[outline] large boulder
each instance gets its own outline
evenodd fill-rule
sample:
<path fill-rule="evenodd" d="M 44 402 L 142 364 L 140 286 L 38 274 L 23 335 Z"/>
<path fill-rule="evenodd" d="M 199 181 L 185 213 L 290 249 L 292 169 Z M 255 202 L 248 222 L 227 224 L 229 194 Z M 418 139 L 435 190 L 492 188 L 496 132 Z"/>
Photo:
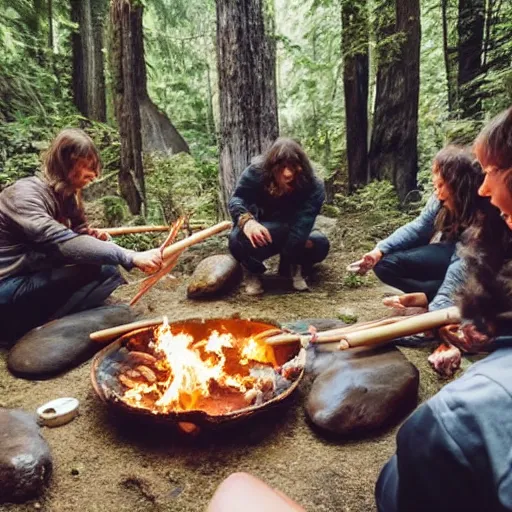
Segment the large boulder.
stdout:
<path fill-rule="evenodd" d="M 391 425 L 413 409 L 417 403 L 419 380 L 419 371 L 413 366 L 396 347 L 383 347 L 381 348 L 360 348 L 326 354 L 318 354 L 313 358 L 310 350 L 310 371 L 317 376 L 313 383 L 307 402 L 306 411 L 313 424 L 321 430 L 335 435 L 361 435 L 384 428 Z"/>
<path fill-rule="evenodd" d="M 206 258 L 199 263 L 192 275 L 187 291 L 188 298 L 194 299 L 215 296 L 231 291 L 236 285 L 240 283 L 242 276 L 242 269 L 240 264 L 229 254 L 211 256 Z"/>
<path fill-rule="evenodd" d="M 10 352 L 7 361 L 9 370 L 15 375 L 27 379 L 46 379 L 76 367 L 91 357 L 97 351 L 104 346 L 100 343 L 91 341 L 89 337 L 91 332 L 131 322 L 135 319 L 133 312 L 127 305 L 111 305 L 100 307 L 66 316 L 43 325 L 30 331 L 19 340 Z"/>
<path fill-rule="evenodd" d="M 22 502 L 36 497 L 40 495 L 51 474 L 52 466 L 52 460 L 49 448 L 46 442 L 39 433 L 39 428 L 33 415 L 19 410 L 0 409 L 0 503 L 9 502 Z"/>

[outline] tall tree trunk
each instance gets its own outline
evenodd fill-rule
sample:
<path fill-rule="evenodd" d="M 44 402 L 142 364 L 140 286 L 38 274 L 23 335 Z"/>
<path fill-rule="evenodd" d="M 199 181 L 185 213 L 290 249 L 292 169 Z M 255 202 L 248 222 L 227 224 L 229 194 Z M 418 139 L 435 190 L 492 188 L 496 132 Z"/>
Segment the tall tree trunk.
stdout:
<path fill-rule="evenodd" d="M 49 49 L 53 54 L 54 44 L 53 19 L 53 0 L 48 0 L 47 2 L 48 14 L 48 47 Z"/>
<path fill-rule="evenodd" d="M 369 40 L 368 13 L 366 0 L 349 0 L 342 3 L 342 23 L 343 27 L 342 48 L 344 63 L 344 69 L 343 73 L 344 85 L 346 121 L 346 140 L 348 167 L 348 178 L 349 192 L 369 182 L 368 163 L 368 106 L 369 62 L 368 50 Z"/>
<path fill-rule="evenodd" d="M 79 26 L 72 36 L 73 56 L 73 67 L 72 78 L 74 102 L 81 113 L 87 117 L 102 122 L 106 120 L 105 84 L 103 54 L 103 23 L 105 12 L 105 0 L 71 0 L 71 19 Z"/>
<path fill-rule="evenodd" d="M 275 68 L 276 60 L 275 40 L 266 34 L 263 0 L 217 0 L 217 56 L 220 109 L 220 183 L 223 213 L 226 214 L 226 206 L 242 171 L 249 163 L 252 157 L 267 149 L 278 135 L 277 101 Z"/>
<path fill-rule="evenodd" d="M 383 0 L 379 10 L 380 17 L 388 19 L 378 30 L 377 41 L 381 44 L 378 64 L 376 101 L 370 152 L 370 172 L 372 177 L 391 179 L 401 200 L 405 200 L 409 192 L 415 189 L 418 168 L 417 155 L 420 40 L 420 11 L 419 0 L 395 0 Z M 394 44 L 389 47 L 382 43 L 389 40 L 389 33 L 394 34 Z M 393 45 L 397 51 L 392 52 Z"/>
<path fill-rule="evenodd" d="M 447 83 L 447 90 L 448 108 L 450 113 L 454 111 L 457 101 L 457 61 L 456 63 L 457 50 L 450 46 L 449 27 L 449 17 L 448 13 L 450 0 L 441 0 L 443 36 L 443 50 Z"/>
<path fill-rule="evenodd" d="M 482 110 L 479 79 L 483 71 L 482 64 L 485 18 L 485 0 L 459 0 L 458 35 L 459 39 L 458 52 L 458 73 L 459 107 L 463 117 L 468 118 L 479 117 Z"/>
<path fill-rule="evenodd" d="M 186 142 L 165 113 L 158 109 L 149 96 L 147 89 L 147 77 L 144 53 L 143 22 L 143 10 L 142 5 L 135 10 L 135 6 L 142 3 L 132 0 L 134 13 L 132 17 L 131 33 L 132 49 L 134 53 L 133 68 L 135 83 L 135 93 L 137 97 L 140 111 L 140 123 L 142 138 L 142 147 L 145 152 L 160 152 L 166 154 L 172 154 L 182 152 L 189 152 L 189 148 Z"/>
<path fill-rule="evenodd" d="M 140 119 L 139 102 L 137 94 L 138 72 L 144 63 L 136 62 L 144 56 L 136 52 L 134 28 L 138 26 L 142 27 L 142 7 L 140 3 L 129 0 L 112 0 L 110 8 L 111 30 L 111 63 L 114 101 L 121 142 L 121 164 L 118 178 L 121 194 L 126 201 L 132 214 L 140 213 L 142 204 L 145 200 L 145 189 L 142 156 L 141 123 Z"/>

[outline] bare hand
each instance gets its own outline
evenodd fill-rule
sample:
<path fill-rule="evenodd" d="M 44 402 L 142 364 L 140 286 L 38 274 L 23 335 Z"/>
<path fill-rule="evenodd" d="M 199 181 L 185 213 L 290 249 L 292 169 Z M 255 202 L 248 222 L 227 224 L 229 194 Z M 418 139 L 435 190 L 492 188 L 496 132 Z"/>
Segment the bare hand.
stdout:
<path fill-rule="evenodd" d="M 162 265 L 162 257 L 160 249 L 153 249 L 147 251 L 141 252 L 137 252 L 133 254 L 133 262 L 136 267 L 142 271 L 147 274 L 152 274 L 157 271 L 161 269 Z"/>
<path fill-rule="evenodd" d="M 428 310 L 428 299 L 424 293 L 409 293 L 411 294 L 406 294 L 387 297 L 383 299 L 383 305 L 392 308 L 394 316 L 409 316 L 426 313 Z"/>
<path fill-rule="evenodd" d="M 244 226 L 243 231 L 244 233 L 250 241 L 253 247 L 262 247 L 272 243 L 272 239 L 270 233 L 267 228 L 255 220 L 250 219 Z"/>
<path fill-rule="evenodd" d="M 107 232 L 92 228 L 87 228 L 87 233 L 88 235 L 103 241 L 110 241 L 113 239 L 112 238 Z"/>
<path fill-rule="evenodd" d="M 376 248 L 362 256 L 363 257 L 360 266 L 358 274 L 362 275 L 366 274 L 369 270 L 373 269 L 381 259 L 383 257 L 383 253 L 377 248 Z"/>

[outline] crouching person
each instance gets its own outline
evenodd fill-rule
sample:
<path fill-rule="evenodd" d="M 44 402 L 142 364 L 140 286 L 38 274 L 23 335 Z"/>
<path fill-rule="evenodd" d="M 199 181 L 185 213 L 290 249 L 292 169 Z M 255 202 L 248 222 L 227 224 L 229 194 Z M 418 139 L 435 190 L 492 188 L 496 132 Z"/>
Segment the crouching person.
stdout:
<path fill-rule="evenodd" d="M 80 199 L 80 190 L 100 175 L 101 165 L 99 154 L 91 139 L 82 130 L 66 129 L 57 136 L 44 157 L 41 175 L 21 179 L 0 193 L 0 315 L 3 339 L 13 340 L 33 328 L 55 318 L 100 305 L 117 287 L 125 282 L 116 267 L 120 265 L 129 270 L 135 267 L 149 274 L 161 268 L 160 251 L 133 252 L 122 248 L 106 240 L 106 234 L 88 227 Z"/>
<path fill-rule="evenodd" d="M 294 289 L 299 291 L 306 290 L 308 286 L 304 278 L 311 270 L 313 265 L 325 259 L 329 250 L 329 242 L 325 235 L 316 230 L 312 231 L 315 220 L 325 199 L 323 182 L 316 176 L 309 160 L 301 146 L 291 139 L 278 138 L 264 154 L 257 157 L 241 176 L 228 206 L 234 225 L 229 242 L 229 247 L 232 254 L 243 266 L 246 272 L 246 291 L 250 296 L 264 293 L 260 277 L 267 269 L 263 262 L 276 254 L 280 255 L 279 273 L 284 276 L 291 276 Z"/>
<path fill-rule="evenodd" d="M 485 217 L 482 224 L 473 226 L 465 248 L 464 258 L 467 265 L 467 275 L 459 303 L 463 317 L 467 319 L 457 343 L 461 349 L 474 352 L 482 348 L 494 348 L 494 353 L 470 367 L 463 376 L 445 387 L 412 415 L 401 428 L 397 436 L 397 451 L 383 469 L 376 486 L 376 499 L 379 512 L 457 512 L 495 512 L 512 511 L 512 372 L 512 262 L 512 108 L 493 119 L 475 140 L 474 151 L 484 171 L 484 179 L 477 193 L 491 199 L 491 204 L 498 208 L 502 218 Z"/>

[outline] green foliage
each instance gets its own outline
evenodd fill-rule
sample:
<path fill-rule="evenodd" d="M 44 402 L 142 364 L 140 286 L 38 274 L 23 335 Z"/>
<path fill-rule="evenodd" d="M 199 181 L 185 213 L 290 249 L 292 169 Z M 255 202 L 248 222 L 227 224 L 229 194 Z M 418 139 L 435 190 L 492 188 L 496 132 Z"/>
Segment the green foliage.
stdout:
<path fill-rule="evenodd" d="M 144 160 L 146 172 L 146 187 L 149 200 L 148 209 L 148 221 L 155 222 L 171 222 L 181 215 L 202 219 L 215 219 L 217 206 L 216 199 L 217 164 L 207 160 L 201 160 L 185 153 L 181 153 L 170 157 L 162 157 L 154 155 L 146 155 Z"/>
<path fill-rule="evenodd" d="M 159 107 L 164 110 L 186 140 L 194 142 L 198 139 L 206 146 L 216 143 L 213 101 L 217 83 L 216 70 L 215 37 L 215 4 L 211 0 L 156 0 L 148 5 L 144 17 L 144 29 L 146 49 L 146 60 L 148 72 L 148 87 L 150 95 Z"/>
<path fill-rule="evenodd" d="M 341 320 L 346 324 L 353 324 L 357 322 L 358 321 L 358 317 L 356 313 L 352 310 L 347 308 L 343 308 L 337 315 L 337 318 Z"/>
<path fill-rule="evenodd" d="M 104 218 L 106 225 L 110 227 L 123 225 L 122 224 L 127 215 L 127 206 L 124 200 L 118 196 L 104 196 L 101 200 L 103 207 L 103 212 Z"/>
<path fill-rule="evenodd" d="M 365 286 L 367 283 L 367 279 L 363 276 L 353 273 L 347 273 L 343 279 L 343 286 L 350 289 L 356 289 Z M 353 323 L 357 320 L 357 316 L 353 322 L 348 321 L 344 318 L 339 318 L 348 323 Z M 347 315 L 344 316 L 347 317 Z"/>

